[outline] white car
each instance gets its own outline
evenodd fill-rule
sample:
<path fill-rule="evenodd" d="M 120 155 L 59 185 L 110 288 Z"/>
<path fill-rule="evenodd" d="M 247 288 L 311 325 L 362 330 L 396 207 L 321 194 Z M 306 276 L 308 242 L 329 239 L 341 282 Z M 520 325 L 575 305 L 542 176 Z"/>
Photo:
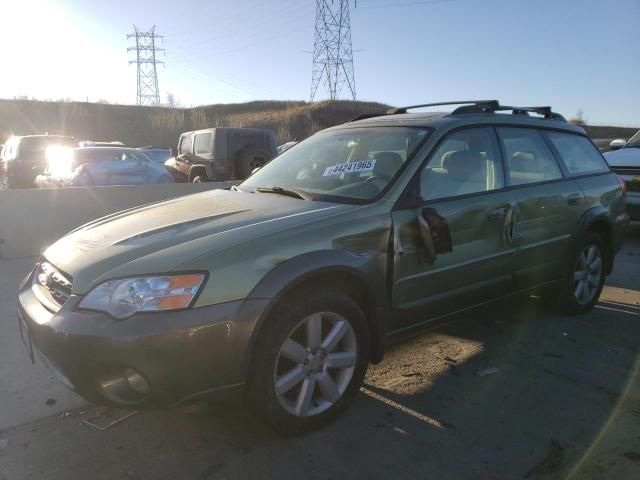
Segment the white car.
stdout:
<path fill-rule="evenodd" d="M 621 139 L 617 139 L 611 142 L 610 146 L 612 150 L 604 154 L 605 158 L 613 172 L 619 175 L 624 181 L 626 186 L 627 194 L 626 204 L 627 212 L 632 220 L 640 220 L 640 130 L 627 142 Z"/>

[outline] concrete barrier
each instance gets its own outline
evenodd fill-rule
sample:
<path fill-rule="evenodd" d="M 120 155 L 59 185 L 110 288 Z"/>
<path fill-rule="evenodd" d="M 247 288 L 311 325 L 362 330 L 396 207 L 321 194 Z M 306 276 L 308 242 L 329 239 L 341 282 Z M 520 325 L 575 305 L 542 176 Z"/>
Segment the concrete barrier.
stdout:
<path fill-rule="evenodd" d="M 0 191 L 0 258 L 16 258 L 39 255 L 50 244 L 71 230 L 83 224 L 114 212 L 149 203 L 207 190 L 229 187 L 234 182 L 213 182 L 197 184 L 174 184 L 54 189 L 40 189 Z"/>

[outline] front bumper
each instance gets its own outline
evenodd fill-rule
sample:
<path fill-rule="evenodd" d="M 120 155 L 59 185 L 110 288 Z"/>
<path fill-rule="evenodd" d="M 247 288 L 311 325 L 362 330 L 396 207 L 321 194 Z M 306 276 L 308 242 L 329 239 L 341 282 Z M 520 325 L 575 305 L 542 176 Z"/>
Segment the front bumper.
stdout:
<path fill-rule="evenodd" d="M 72 294 L 60 310 L 54 313 L 45 308 L 32 291 L 32 274 L 25 279 L 19 290 L 18 309 L 25 343 L 41 355 L 55 376 L 90 402 L 112 404 L 137 408 L 173 406 L 196 398 L 225 396 L 230 391 L 240 389 L 244 383 L 245 367 L 251 332 L 269 300 L 251 299 L 168 313 L 147 313 L 135 315 L 125 320 L 117 320 L 104 313 L 76 309 L 81 297 Z M 132 388 L 129 380 L 133 371 L 146 382 L 146 388 Z"/>

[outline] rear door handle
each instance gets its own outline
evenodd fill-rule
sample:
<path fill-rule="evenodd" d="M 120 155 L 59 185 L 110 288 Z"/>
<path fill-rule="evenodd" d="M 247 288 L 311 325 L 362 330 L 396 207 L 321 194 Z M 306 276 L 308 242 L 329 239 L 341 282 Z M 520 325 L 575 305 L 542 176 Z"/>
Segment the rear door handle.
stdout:
<path fill-rule="evenodd" d="M 575 205 L 579 204 L 580 200 L 582 199 L 582 195 L 579 193 L 571 193 L 573 194 L 569 194 L 566 198 L 568 204 L 571 205 Z"/>
<path fill-rule="evenodd" d="M 507 215 L 507 210 L 509 210 L 505 207 L 501 207 L 493 210 L 489 211 L 488 216 L 489 221 L 494 222 L 498 222 L 503 220 Z"/>

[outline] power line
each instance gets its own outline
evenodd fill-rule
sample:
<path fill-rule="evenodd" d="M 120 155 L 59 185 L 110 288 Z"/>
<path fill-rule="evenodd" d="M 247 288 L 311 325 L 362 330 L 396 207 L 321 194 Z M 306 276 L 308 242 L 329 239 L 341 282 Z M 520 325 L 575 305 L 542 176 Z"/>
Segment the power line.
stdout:
<path fill-rule="evenodd" d="M 160 105 L 160 99 L 157 74 L 157 64 L 165 63 L 156 59 L 156 53 L 165 49 L 156 47 L 156 39 L 163 39 L 162 36 L 155 34 L 155 24 L 149 31 L 144 32 L 134 25 L 134 33 L 127 34 L 127 38 L 135 38 L 136 46 L 127 48 L 127 52 L 136 51 L 136 56 L 135 60 L 130 60 L 129 64 L 137 64 L 137 105 L 152 105 L 156 106 Z"/>
<path fill-rule="evenodd" d="M 311 102 L 315 97 L 319 86 L 323 81 L 326 86 L 331 100 L 337 100 L 344 86 L 346 85 L 353 100 L 356 99 L 355 79 L 351 36 L 350 13 L 349 0 L 316 0 L 316 13 L 311 92 Z"/>

